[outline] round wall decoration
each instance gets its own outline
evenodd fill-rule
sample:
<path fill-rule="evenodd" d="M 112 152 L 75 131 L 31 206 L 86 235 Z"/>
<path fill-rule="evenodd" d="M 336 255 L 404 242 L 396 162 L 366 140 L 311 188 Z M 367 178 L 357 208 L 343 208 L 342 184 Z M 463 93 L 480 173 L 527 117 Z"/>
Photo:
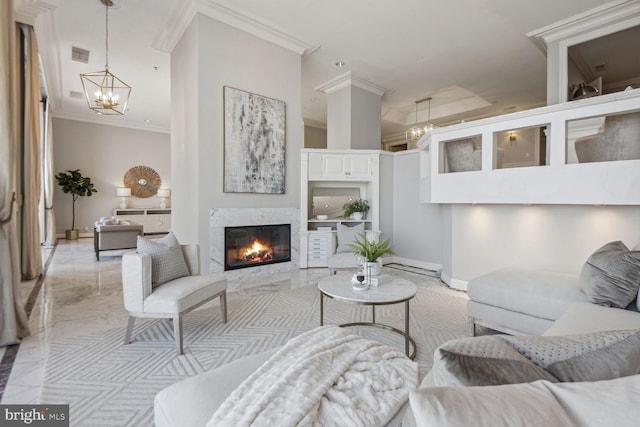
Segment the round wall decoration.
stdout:
<path fill-rule="evenodd" d="M 131 188 L 131 194 L 136 197 L 143 198 L 147 198 L 156 194 L 161 185 L 161 179 L 158 173 L 153 169 L 147 166 L 135 166 L 127 171 L 124 176 L 124 186 L 130 188 Z"/>

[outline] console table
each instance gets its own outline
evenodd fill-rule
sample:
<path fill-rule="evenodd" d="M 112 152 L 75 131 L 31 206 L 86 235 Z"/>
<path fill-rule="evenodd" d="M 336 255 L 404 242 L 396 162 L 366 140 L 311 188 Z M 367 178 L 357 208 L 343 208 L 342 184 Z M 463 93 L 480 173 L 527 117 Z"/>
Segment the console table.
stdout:
<path fill-rule="evenodd" d="M 119 219 L 133 221 L 134 223 L 143 225 L 144 229 L 144 234 L 163 234 L 168 233 L 171 229 L 171 209 L 164 208 L 129 208 L 125 209 L 114 209 L 114 215 Z"/>

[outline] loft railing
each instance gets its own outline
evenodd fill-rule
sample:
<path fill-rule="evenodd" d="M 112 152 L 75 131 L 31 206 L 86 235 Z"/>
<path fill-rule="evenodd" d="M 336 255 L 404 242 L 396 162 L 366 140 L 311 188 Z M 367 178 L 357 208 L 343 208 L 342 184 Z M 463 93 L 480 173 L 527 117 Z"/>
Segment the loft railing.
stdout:
<path fill-rule="evenodd" d="M 582 164 L 575 151 L 575 139 L 603 132 L 607 125 L 607 117 L 640 112 L 640 88 L 587 99 L 558 104 L 436 129 L 423 137 L 418 143 L 421 150 L 420 197 L 422 202 L 433 203 L 551 204 L 640 205 L 640 158 L 633 159 L 625 158 L 615 161 L 592 161 Z M 529 150 L 517 162 L 509 158 L 513 144 L 520 144 L 525 139 Z M 640 145 L 640 138 L 624 143 Z"/>

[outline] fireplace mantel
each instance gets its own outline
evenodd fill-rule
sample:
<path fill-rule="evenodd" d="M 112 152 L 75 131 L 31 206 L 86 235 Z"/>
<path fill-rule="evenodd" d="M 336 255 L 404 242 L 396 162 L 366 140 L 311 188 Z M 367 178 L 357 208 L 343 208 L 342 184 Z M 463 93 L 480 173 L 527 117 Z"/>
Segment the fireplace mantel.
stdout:
<path fill-rule="evenodd" d="M 211 208 L 210 213 L 210 274 L 224 274 L 227 278 L 232 279 L 247 277 L 252 277 L 280 272 L 288 271 L 299 268 L 299 209 L 295 208 Z M 262 265 L 250 268 L 224 271 L 225 262 L 224 233 L 224 227 L 284 224 L 291 224 L 291 261 L 274 264 Z"/>

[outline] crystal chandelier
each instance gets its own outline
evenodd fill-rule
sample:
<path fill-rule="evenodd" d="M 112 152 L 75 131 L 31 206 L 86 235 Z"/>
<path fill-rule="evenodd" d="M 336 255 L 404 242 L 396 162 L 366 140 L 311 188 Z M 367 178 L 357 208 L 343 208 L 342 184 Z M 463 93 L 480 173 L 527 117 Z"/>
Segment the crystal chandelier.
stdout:
<path fill-rule="evenodd" d="M 415 101 L 415 126 L 407 130 L 405 135 L 407 144 L 411 143 L 415 143 L 424 135 L 430 130 L 434 129 L 436 126 L 430 123 L 430 108 L 432 97 L 428 97 Z M 424 126 L 418 126 L 418 104 L 422 103 L 428 101 L 428 113 L 427 124 Z"/>
<path fill-rule="evenodd" d="M 98 0 L 105 5 L 106 15 L 106 61 L 105 70 L 91 73 L 81 74 L 81 79 L 86 100 L 90 109 L 102 115 L 124 115 L 126 110 L 131 91 L 131 87 L 124 82 L 109 71 L 108 58 L 109 26 L 108 15 L 109 7 L 113 6 L 113 0 Z"/>

